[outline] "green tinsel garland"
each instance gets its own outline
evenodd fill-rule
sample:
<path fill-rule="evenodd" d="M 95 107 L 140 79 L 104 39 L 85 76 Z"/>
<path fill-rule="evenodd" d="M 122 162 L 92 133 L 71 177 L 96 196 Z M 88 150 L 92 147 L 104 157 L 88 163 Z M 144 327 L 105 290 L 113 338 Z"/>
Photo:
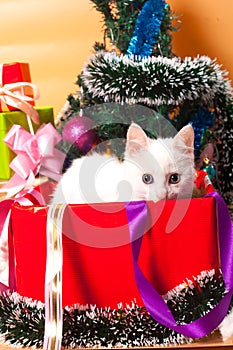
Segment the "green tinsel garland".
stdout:
<path fill-rule="evenodd" d="M 144 307 L 138 307 L 136 303 L 132 302 L 132 304 L 124 306 L 119 304 L 117 309 L 111 311 L 109 308 L 99 309 L 94 306 L 89 307 L 78 305 L 64 308 L 63 313 L 63 334 L 62 345 L 69 348 L 82 347 L 120 347 L 153 346 L 161 344 L 165 345 L 192 342 L 192 339 L 187 338 L 171 330 L 156 322 L 147 312 Z M 32 300 L 28 298 L 19 296 L 16 292 L 3 294 L 0 298 L 0 340 L 9 344 L 13 344 L 19 346 L 33 346 L 38 348 L 43 346 L 44 326 L 44 304 Z M 188 280 L 168 293 L 164 298 L 179 324 L 188 323 L 198 318 L 206 313 L 215 306 L 224 294 L 225 290 L 224 284 L 222 278 L 216 276 L 213 270 L 208 272 L 203 272 L 192 281 Z"/>
<path fill-rule="evenodd" d="M 178 105 L 187 100 L 200 100 L 207 103 L 212 100 L 218 95 L 232 96 L 232 89 L 229 81 L 226 77 L 226 72 L 221 70 L 219 65 L 213 60 L 206 56 L 199 56 L 193 59 L 187 57 L 183 60 L 177 57 L 171 59 L 160 56 L 157 57 L 135 58 L 122 55 L 118 57 L 115 53 L 103 52 L 94 55 L 90 57 L 90 62 L 86 64 L 80 77 L 83 85 L 93 97 L 102 98 L 103 102 L 132 103 L 142 103 L 148 106 L 159 106 L 164 104 L 173 105 Z"/>

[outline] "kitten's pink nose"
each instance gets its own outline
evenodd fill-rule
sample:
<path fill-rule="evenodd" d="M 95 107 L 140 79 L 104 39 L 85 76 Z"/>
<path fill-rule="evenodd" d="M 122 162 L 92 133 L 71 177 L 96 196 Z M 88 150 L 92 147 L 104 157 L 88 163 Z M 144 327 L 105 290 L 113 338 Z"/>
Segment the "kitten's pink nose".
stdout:
<path fill-rule="evenodd" d="M 163 200 L 167 198 L 167 191 L 163 191 L 161 192 L 156 195 L 158 201 L 159 200 Z"/>

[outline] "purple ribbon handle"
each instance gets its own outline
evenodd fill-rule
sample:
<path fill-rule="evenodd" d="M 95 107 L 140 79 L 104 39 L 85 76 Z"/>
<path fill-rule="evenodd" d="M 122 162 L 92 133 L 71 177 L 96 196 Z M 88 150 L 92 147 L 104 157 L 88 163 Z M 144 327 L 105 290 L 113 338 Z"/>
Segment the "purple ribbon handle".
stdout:
<path fill-rule="evenodd" d="M 217 209 L 219 240 L 222 273 L 226 288 L 226 293 L 217 305 L 205 315 L 194 321 L 188 324 L 182 325 L 178 325 L 169 308 L 161 296 L 154 288 L 150 282 L 146 279 L 137 263 L 143 234 L 146 230 L 147 216 L 148 211 L 146 201 L 134 202 L 126 203 L 126 210 L 129 226 L 130 238 L 132 249 L 133 262 L 135 278 L 137 286 L 145 306 L 150 315 L 158 322 L 189 338 L 199 338 L 208 334 L 217 328 L 227 314 L 233 293 L 233 228 L 231 218 L 227 207 L 221 196 L 217 193 L 213 192 L 206 197 L 211 196 L 215 198 Z"/>

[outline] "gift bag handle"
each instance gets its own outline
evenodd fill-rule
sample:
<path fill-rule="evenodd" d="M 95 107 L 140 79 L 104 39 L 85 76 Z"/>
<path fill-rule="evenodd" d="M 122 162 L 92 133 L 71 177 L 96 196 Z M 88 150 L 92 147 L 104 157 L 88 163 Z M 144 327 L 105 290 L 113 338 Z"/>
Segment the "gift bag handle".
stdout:
<path fill-rule="evenodd" d="M 137 286 L 145 306 L 147 310 L 154 319 L 165 326 L 170 328 L 179 333 L 191 338 L 199 338 L 208 334 L 218 327 L 226 315 L 232 298 L 233 292 L 233 228 L 231 218 L 227 207 L 221 196 L 218 193 L 214 192 L 206 196 L 213 196 L 216 202 L 218 223 L 219 241 L 223 278 L 225 283 L 226 293 L 217 305 L 205 315 L 194 321 L 188 324 L 182 325 L 178 325 L 169 308 L 163 299 L 143 274 L 138 264 L 138 258 L 143 234 L 146 228 L 147 216 L 148 211 L 146 201 L 132 202 L 126 204 L 126 210 L 129 226 L 130 238 L 132 249 L 133 262 L 135 278 Z"/>

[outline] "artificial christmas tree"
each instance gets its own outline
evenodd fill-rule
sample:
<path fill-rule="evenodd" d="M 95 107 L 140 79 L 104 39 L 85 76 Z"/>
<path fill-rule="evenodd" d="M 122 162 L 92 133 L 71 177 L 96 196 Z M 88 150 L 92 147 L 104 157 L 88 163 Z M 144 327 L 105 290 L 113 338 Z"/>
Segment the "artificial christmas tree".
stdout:
<path fill-rule="evenodd" d="M 88 108 L 99 104 L 114 103 L 130 108 L 132 104 L 146 106 L 156 113 L 149 115 L 141 115 L 141 120 L 146 126 L 147 131 L 156 137 L 153 122 L 157 117 L 157 112 L 171 123 L 178 130 L 188 123 L 192 123 L 195 131 L 195 154 L 197 158 L 208 143 L 212 143 L 215 151 L 212 163 L 215 167 L 214 186 L 222 195 L 227 202 L 231 202 L 232 196 L 232 136 L 233 93 L 227 74 L 215 60 L 205 56 L 200 56 L 193 58 L 187 57 L 183 60 L 175 55 L 172 51 L 172 32 L 178 28 L 172 24 L 177 17 L 173 15 L 169 6 L 164 0 L 122 1 L 109 1 L 93 0 L 95 8 L 103 14 L 105 34 L 103 43 L 95 43 L 94 47 L 96 51 L 85 64 L 82 72 L 78 75 L 77 84 L 81 89 L 81 93 L 68 96 L 66 104 L 57 119 L 57 126 L 62 129 L 66 121 L 76 115 L 82 106 L 88 116 Z M 116 119 L 110 105 L 104 113 L 104 106 L 101 113 L 90 113 L 92 119 L 96 119 L 94 125 L 100 143 L 106 140 L 116 138 L 125 138 L 127 126 L 122 125 L 120 118 Z M 71 157 L 79 156 L 84 153 L 72 147 Z M 124 114 L 121 121 L 126 124 L 131 122 L 130 118 Z M 106 38 L 110 39 L 110 49 L 106 42 Z M 136 114 L 135 109 L 128 112 L 132 115 Z M 66 144 L 63 148 L 71 146 Z"/>

